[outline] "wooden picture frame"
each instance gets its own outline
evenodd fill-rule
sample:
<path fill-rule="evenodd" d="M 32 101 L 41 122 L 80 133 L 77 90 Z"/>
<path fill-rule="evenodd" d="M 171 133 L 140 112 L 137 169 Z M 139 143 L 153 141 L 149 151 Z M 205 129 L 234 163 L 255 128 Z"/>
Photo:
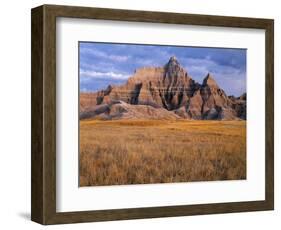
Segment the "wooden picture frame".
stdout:
<path fill-rule="evenodd" d="M 274 72 L 274 21 L 270 19 L 247 18 L 203 15 L 138 11 L 82 7 L 45 5 L 32 9 L 32 125 L 32 156 L 31 161 L 32 165 L 31 210 L 31 220 L 43 224 L 58 224 L 82 222 L 102 221 L 179 216 L 224 213 L 266 210 L 274 210 Z M 265 186 L 265 201 L 255 201 L 188 205 L 122 209 L 118 209 L 94 211 L 62 212 L 56 212 L 56 21 L 56 17 L 64 17 L 138 22 L 162 23 L 196 25 L 226 27 L 249 28 L 264 29 L 266 36 L 265 52 L 266 80 L 265 86 L 266 90 L 266 126 L 265 175 L 266 179 Z"/>

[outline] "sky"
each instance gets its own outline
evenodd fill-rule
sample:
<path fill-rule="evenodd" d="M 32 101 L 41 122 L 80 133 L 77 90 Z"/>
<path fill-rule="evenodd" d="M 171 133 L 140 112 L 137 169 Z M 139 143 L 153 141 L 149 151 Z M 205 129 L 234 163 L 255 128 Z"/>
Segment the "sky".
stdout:
<path fill-rule="evenodd" d="M 119 85 L 125 83 L 129 77 L 133 75 L 135 69 L 146 66 L 153 66 L 157 67 L 165 65 L 171 56 L 175 56 L 179 62 L 185 69 L 189 75 L 197 82 L 202 83 L 205 76 L 209 73 L 212 75 L 220 87 L 229 95 L 239 96 L 246 91 L 246 49 L 213 48 L 199 47 L 168 46 L 150 45 L 122 44 L 87 42 L 79 42 L 79 58 L 80 92 L 86 92 L 97 91 L 106 88 L 109 84 L 114 85 Z"/>

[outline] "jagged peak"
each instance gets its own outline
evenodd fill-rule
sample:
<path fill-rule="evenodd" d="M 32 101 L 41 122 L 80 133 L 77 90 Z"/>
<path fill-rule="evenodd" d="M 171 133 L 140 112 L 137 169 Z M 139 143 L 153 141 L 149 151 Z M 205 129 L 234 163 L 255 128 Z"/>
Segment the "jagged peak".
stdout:
<path fill-rule="evenodd" d="M 218 86 L 215 80 L 211 74 L 209 72 L 205 78 L 204 77 L 203 84 L 201 85 L 206 86 L 208 86 L 206 85 L 213 87 L 218 87 Z"/>
<path fill-rule="evenodd" d="M 169 60 L 170 61 L 177 61 L 177 60 L 176 56 L 171 56 Z"/>
<path fill-rule="evenodd" d="M 181 71 L 185 70 L 184 69 L 180 64 L 176 57 L 177 56 L 171 56 L 169 59 L 169 60 L 165 65 L 164 67 L 167 73 L 168 72 L 170 74 Z"/>
<path fill-rule="evenodd" d="M 176 56 L 171 56 L 167 64 L 165 65 L 168 66 L 172 66 L 170 65 L 174 66 L 176 65 L 180 66 L 180 64 L 177 59 Z"/>

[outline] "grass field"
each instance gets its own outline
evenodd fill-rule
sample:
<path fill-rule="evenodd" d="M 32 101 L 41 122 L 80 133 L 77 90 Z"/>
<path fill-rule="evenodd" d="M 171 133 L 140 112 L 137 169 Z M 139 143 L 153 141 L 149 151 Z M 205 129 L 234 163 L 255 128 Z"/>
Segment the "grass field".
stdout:
<path fill-rule="evenodd" d="M 79 159 L 80 186 L 133 184 L 156 183 L 184 182 L 195 181 L 226 180 L 246 179 L 246 121 L 193 121 L 179 120 L 175 121 L 153 120 L 120 120 L 112 121 L 84 120 L 80 122 L 80 161 Z"/>

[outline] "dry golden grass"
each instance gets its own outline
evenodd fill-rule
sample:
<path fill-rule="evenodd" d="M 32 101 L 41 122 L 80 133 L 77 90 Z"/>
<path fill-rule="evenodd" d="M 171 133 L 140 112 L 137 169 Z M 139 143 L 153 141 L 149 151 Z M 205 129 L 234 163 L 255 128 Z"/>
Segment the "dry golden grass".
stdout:
<path fill-rule="evenodd" d="M 151 120 L 125 120 L 111 121 L 85 120 L 80 122 L 80 186 L 157 183 L 200 181 L 221 180 L 246 179 L 246 121 L 189 121 L 183 120 L 173 121 Z"/>

